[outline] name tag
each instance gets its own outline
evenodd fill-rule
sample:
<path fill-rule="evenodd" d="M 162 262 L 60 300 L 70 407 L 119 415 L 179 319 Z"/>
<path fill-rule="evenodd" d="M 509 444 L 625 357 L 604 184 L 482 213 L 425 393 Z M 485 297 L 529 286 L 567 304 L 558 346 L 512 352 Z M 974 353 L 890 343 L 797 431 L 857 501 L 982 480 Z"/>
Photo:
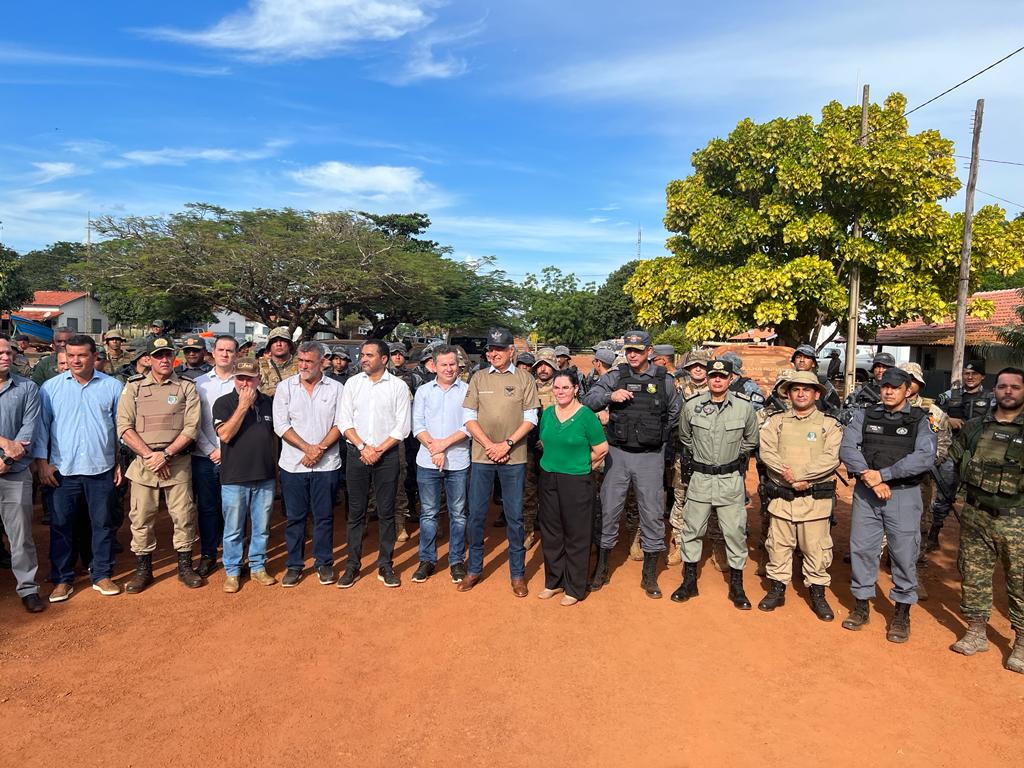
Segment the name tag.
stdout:
<path fill-rule="evenodd" d="M 993 435 L 993 440 L 999 442 L 1007 442 L 1011 439 L 1009 434 L 999 432 L 995 432 Z"/>
<path fill-rule="evenodd" d="M 632 383 L 634 384 L 627 384 L 626 387 L 627 391 L 634 392 L 639 392 L 642 390 L 642 386 L 639 384 Z"/>
<path fill-rule="evenodd" d="M 879 434 L 884 433 L 884 429 L 881 425 L 869 424 L 866 427 L 866 432 Z"/>

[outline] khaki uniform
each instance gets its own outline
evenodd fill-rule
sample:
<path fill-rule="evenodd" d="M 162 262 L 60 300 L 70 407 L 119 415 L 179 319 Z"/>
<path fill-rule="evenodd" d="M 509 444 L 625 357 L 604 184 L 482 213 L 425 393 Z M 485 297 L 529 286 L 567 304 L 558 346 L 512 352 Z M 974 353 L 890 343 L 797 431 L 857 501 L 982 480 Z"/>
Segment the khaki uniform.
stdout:
<path fill-rule="evenodd" d="M 298 373 L 298 358 L 293 354 L 285 364 L 277 363 L 268 353 L 258 360 L 261 379 L 259 391 L 268 396 L 273 397 L 279 384 L 285 379 Z"/>
<path fill-rule="evenodd" d="M 815 408 L 806 416 L 800 416 L 791 410 L 771 415 L 760 429 L 760 457 L 767 469 L 768 481 L 791 492 L 791 485 L 783 478 L 783 468 L 789 465 L 797 482 L 805 481 L 811 484 L 835 484 L 843 431 L 838 421 Z M 828 569 L 832 562 L 833 543 L 830 532 L 830 520 L 835 498 L 815 498 L 808 492 L 793 499 L 773 498 L 768 503 L 770 518 L 766 547 L 768 558 L 766 570 L 769 578 L 784 584 L 791 582 L 793 552 L 798 545 L 803 556 L 803 577 L 807 585 L 827 586 L 831 583 Z"/>
<path fill-rule="evenodd" d="M 672 528 L 672 542 L 676 550 L 681 549 L 682 534 L 687 482 L 683 478 L 680 466 L 681 457 L 677 446 L 677 455 L 673 469 L 672 485 L 674 493 L 674 500 L 670 515 L 670 524 Z M 706 382 L 698 387 L 691 380 L 687 379 L 685 383 L 679 388 L 684 401 L 708 391 Z M 717 517 L 717 512 L 713 511 L 708 521 L 708 535 L 713 544 L 722 542 L 722 536 Z M 680 378 L 676 378 L 676 384 L 680 384 Z"/>
<path fill-rule="evenodd" d="M 525 475 L 523 504 L 524 528 L 527 537 L 535 532 L 538 512 L 538 497 L 537 493 L 538 479 L 539 451 L 535 448 L 527 462 Z M 537 394 L 540 401 L 540 413 L 555 402 L 553 391 L 553 380 L 545 382 L 536 381 Z"/>
<path fill-rule="evenodd" d="M 130 427 L 154 450 L 162 450 L 183 433 L 194 440 L 198 434 L 201 416 L 200 398 L 193 382 L 181 379 L 174 373 L 161 385 L 149 374 L 130 377 L 118 402 L 117 433 L 120 438 Z M 126 477 L 132 481 L 130 518 L 132 531 L 132 551 L 138 555 L 152 553 L 156 547 L 154 526 L 162 490 L 173 525 L 173 545 L 176 552 L 190 551 L 196 539 L 196 512 L 191 483 L 191 456 L 189 451 L 184 451 L 169 460 L 170 477 L 163 480 L 146 467 L 141 457 L 136 456 L 127 468 Z"/>

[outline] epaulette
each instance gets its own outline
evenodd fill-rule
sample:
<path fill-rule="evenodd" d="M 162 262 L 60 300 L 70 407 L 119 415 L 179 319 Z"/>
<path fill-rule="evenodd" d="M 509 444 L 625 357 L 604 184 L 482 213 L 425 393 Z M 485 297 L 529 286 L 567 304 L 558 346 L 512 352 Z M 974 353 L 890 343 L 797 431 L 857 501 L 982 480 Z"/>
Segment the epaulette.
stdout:
<path fill-rule="evenodd" d="M 134 382 L 143 380 L 146 376 L 145 374 L 137 373 L 135 375 L 131 376 L 127 379 L 127 382 Z"/>
<path fill-rule="evenodd" d="M 688 397 L 684 398 L 684 402 L 688 402 L 705 394 L 708 394 L 705 392 L 698 392 L 693 394 Z"/>
<path fill-rule="evenodd" d="M 750 395 L 746 393 L 733 391 L 732 394 L 738 399 L 744 400 L 748 402 L 752 402 L 752 399 Z"/>

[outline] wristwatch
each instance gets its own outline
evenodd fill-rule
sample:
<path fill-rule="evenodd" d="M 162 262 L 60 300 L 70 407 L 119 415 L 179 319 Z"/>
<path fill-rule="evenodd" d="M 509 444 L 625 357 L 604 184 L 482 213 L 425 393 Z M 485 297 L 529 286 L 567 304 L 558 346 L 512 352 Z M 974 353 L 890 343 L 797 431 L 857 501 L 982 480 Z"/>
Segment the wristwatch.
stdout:
<path fill-rule="evenodd" d="M 165 461 L 169 463 L 173 457 L 172 456 L 172 455 L 165 450 L 162 453 L 165 459 Z"/>
<path fill-rule="evenodd" d="M 507 444 L 510 449 L 514 448 L 514 441 L 510 439 L 506 439 L 505 443 Z"/>
<path fill-rule="evenodd" d="M 2 463 L 8 466 L 12 466 L 15 460 L 11 457 L 3 453 L 2 458 Z"/>
<path fill-rule="evenodd" d="M 367 447 L 365 442 L 361 442 L 355 446 L 360 453 Z"/>

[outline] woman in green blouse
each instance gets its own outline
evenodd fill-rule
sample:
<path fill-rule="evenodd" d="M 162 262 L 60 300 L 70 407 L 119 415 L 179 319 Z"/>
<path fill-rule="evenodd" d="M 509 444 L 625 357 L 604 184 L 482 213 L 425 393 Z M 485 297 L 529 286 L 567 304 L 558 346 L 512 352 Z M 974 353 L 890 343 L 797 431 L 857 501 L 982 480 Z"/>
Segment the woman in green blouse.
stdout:
<path fill-rule="evenodd" d="M 545 589 L 537 596 L 547 599 L 564 592 L 560 605 L 571 606 L 584 598 L 586 589 L 592 535 L 594 489 L 592 471 L 603 459 L 608 449 L 605 433 L 596 415 L 577 400 L 579 385 L 576 371 L 558 371 L 553 380 L 554 404 L 542 412 L 539 428 L 539 440 L 543 450 L 540 463 L 538 523 L 540 527 L 545 569 Z"/>

